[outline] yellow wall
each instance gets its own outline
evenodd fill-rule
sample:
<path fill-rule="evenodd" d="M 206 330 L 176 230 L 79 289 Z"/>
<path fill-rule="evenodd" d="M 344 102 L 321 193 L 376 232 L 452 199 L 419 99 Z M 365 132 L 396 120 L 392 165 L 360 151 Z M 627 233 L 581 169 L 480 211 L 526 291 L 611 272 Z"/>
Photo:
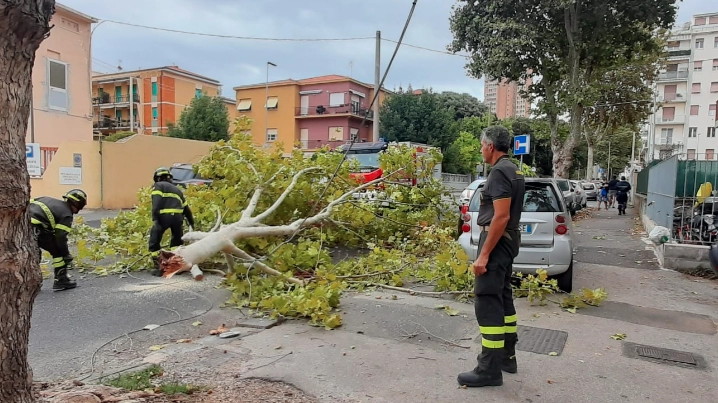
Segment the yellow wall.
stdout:
<path fill-rule="evenodd" d="M 78 142 L 67 142 L 62 144 L 44 173 L 43 178 L 31 179 L 31 193 L 33 197 L 44 195 L 59 197 L 68 190 L 77 187 L 86 191 L 88 195 L 88 208 L 125 209 L 134 207 L 138 201 L 136 195 L 139 188 L 152 185 L 152 174 L 158 166 L 170 166 L 175 163 L 197 163 L 215 143 L 156 136 L 135 135 L 123 142 L 102 142 L 102 183 L 100 179 L 100 143 L 96 141 Z M 73 153 L 82 153 L 82 185 L 59 185 L 59 167 L 73 167 Z"/>
<path fill-rule="evenodd" d="M 178 121 L 184 109 L 190 106 L 191 101 L 196 98 L 196 93 L 197 85 L 200 85 L 202 92 L 210 96 L 219 96 L 219 87 L 210 85 L 199 81 L 195 81 L 183 76 L 173 74 L 164 70 L 163 74 L 171 77 L 175 79 L 175 99 L 175 122 Z"/>
<path fill-rule="evenodd" d="M 295 122 L 296 109 L 299 105 L 299 93 L 296 85 L 269 86 L 269 97 L 276 96 L 279 100 L 277 109 L 270 109 L 267 114 L 264 107 L 266 96 L 266 88 L 236 89 L 237 106 L 240 99 L 252 99 L 251 111 L 238 111 L 239 116 L 245 115 L 253 120 L 251 131 L 255 144 L 262 146 L 266 144 L 266 134 L 265 127 L 269 129 L 277 129 L 277 142 L 282 142 L 285 154 L 291 151 L 298 138 L 297 126 Z"/>

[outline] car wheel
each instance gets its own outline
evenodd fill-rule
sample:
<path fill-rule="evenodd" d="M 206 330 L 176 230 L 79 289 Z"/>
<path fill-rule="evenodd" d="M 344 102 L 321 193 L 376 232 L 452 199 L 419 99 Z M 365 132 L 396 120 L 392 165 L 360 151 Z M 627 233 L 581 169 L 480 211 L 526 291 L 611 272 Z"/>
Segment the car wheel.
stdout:
<path fill-rule="evenodd" d="M 555 276 L 557 283 L 559 289 L 567 293 L 572 293 L 573 273 L 573 259 L 567 270 L 563 273 L 559 275 Z"/>

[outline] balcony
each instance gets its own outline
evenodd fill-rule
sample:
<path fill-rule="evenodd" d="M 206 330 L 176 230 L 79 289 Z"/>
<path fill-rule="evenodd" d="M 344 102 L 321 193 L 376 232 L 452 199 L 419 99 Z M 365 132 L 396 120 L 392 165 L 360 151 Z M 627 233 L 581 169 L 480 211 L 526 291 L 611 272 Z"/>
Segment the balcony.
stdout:
<path fill-rule="evenodd" d="M 656 144 L 656 149 L 660 151 L 667 151 L 672 150 L 679 149 L 681 145 L 672 143 L 669 138 L 668 142 Z"/>
<path fill-rule="evenodd" d="M 670 60 L 688 59 L 690 57 L 691 53 L 691 48 L 668 48 L 667 51 L 667 58 Z"/>
<path fill-rule="evenodd" d="M 134 124 L 131 123 L 129 119 L 118 119 L 105 116 L 94 122 L 93 123 L 93 129 L 107 130 L 126 129 L 128 130 L 139 128 L 139 123 L 136 118 Z"/>
<path fill-rule="evenodd" d="M 654 120 L 655 124 L 674 125 L 681 125 L 685 123 L 685 115 L 676 115 L 672 116 L 655 116 Z"/>
<path fill-rule="evenodd" d="M 682 103 L 686 102 L 686 94 L 684 93 L 664 93 L 658 97 L 658 102 L 665 103 Z"/>
<path fill-rule="evenodd" d="M 128 106 L 131 98 L 133 103 L 140 103 L 140 98 L 138 94 L 117 96 L 115 94 L 114 96 L 108 93 L 102 93 L 98 96 L 92 98 L 93 104 L 98 105 L 102 109 L 106 108 Z"/>
<path fill-rule="evenodd" d="M 362 118 L 367 117 L 367 120 L 373 120 L 373 111 L 367 109 L 357 105 L 347 104 L 348 105 L 336 106 L 325 106 L 321 105 L 319 106 L 299 107 L 295 108 L 295 116 L 299 118 L 318 117 L 327 117 L 352 116 Z"/>
<path fill-rule="evenodd" d="M 689 73 L 687 70 L 681 70 L 679 71 L 670 71 L 658 74 L 657 81 L 686 81 L 688 77 Z"/>

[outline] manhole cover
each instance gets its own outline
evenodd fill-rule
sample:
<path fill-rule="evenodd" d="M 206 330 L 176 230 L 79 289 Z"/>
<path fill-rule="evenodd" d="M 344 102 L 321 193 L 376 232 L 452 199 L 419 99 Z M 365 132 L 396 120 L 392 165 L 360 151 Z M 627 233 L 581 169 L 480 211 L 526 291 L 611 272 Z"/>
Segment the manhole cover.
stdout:
<path fill-rule="evenodd" d="M 518 325 L 518 334 L 519 340 L 516 347 L 518 350 L 546 355 L 554 353 L 557 355 L 561 354 L 567 340 L 568 334 L 567 332 L 548 329 Z"/>
<path fill-rule="evenodd" d="M 702 369 L 706 368 L 706 362 L 701 356 L 694 353 L 638 344 L 627 342 L 623 342 L 623 355 L 632 358 L 641 359 L 657 363 L 672 365 L 688 368 L 698 368 Z"/>

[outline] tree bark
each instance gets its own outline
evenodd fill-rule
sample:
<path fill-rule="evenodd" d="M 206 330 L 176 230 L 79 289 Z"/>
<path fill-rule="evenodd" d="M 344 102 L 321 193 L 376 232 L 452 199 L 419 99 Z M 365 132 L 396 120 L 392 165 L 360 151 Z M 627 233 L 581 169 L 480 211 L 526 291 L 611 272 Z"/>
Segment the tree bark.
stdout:
<path fill-rule="evenodd" d="M 30 111 L 31 91 L 31 75 L 37 49 L 49 31 L 49 21 L 54 11 L 55 0 L 0 0 L 0 96 L 0 198 L 0 401 L 4 403 L 22 403 L 35 401 L 32 392 L 32 372 L 27 361 L 28 344 L 33 302 L 41 287 L 42 277 L 39 265 L 39 250 L 31 229 L 27 207 L 29 203 L 30 187 L 25 150 L 25 139 Z"/>

